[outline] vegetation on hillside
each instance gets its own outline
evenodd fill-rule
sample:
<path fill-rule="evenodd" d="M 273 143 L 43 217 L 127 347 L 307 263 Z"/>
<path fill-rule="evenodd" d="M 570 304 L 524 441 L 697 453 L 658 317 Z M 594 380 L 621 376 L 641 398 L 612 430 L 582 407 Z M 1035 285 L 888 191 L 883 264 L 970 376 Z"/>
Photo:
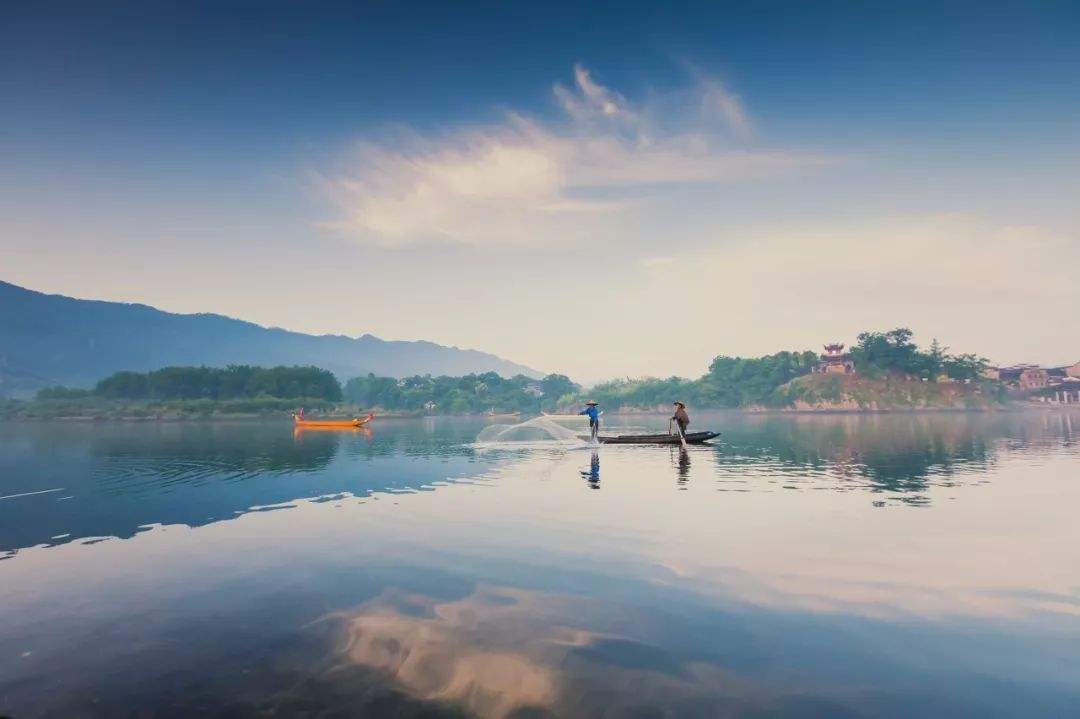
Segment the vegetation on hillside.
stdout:
<path fill-rule="evenodd" d="M 676 399 L 698 407 L 734 408 L 755 405 L 773 405 L 778 399 L 776 389 L 794 378 L 810 372 L 819 359 L 817 353 L 785 351 L 756 358 L 747 358 L 720 356 L 714 359 L 705 375 L 695 380 L 672 377 L 665 379 L 646 378 L 617 380 L 600 384 L 586 394 L 609 410 L 624 407 L 646 408 L 669 404 Z"/>
<path fill-rule="evenodd" d="M 928 351 L 921 350 L 912 340 L 913 332 L 906 328 L 898 328 L 887 332 L 864 332 L 858 335 L 858 343 L 850 350 L 858 373 L 870 377 L 898 376 L 936 381 L 943 377 L 955 380 L 977 380 L 989 361 L 973 354 L 952 355 L 934 339 Z"/>
<path fill-rule="evenodd" d="M 520 375 L 505 379 L 493 372 L 479 374 L 470 374 L 459 377 L 422 375 L 399 379 L 369 375 L 350 379 L 345 386 L 344 395 L 346 400 L 359 406 L 387 410 L 422 411 L 428 409 L 443 414 L 459 414 L 485 412 L 493 409 L 497 412 L 535 412 L 541 409 L 554 409 L 562 400 L 567 403 L 580 388 L 564 375 L 551 374 L 539 381 Z"/>
<path fill-rule="evenodd" d="M 706 374 L 694 380 L 675 377 L 614 380 L 598 385 L 586 394 L 609 410 L 623 407 L 648 408 L 666 405 L 677 399 L 700 408 L 787 407 L 797 400 L 806 399 L 799 392 L 835 395 L 838 402 L 843 394 L 839 377 L 796 390 L 787 388 L 791 381 L 809 374 L 820 359 L 818 353 L 811 351 L 784 351 L 755 358 L 719 356 L 712 361 Z M 931 385 L 944 378 L 959 381 L 977 381 L 988 361 L 972 354 L 952 355 L 934 339 L 928 350 L 922 350 L 912 341 L 913 333 L 906 327 L 884 332 L 863 332 L 850 352 L 859 375 L 870 379 L 893 380 L 888 386 L 894 389 L 911 380 L 927 380 Z M 587 398 L 583 395 L 578 395 L 578 402 Z"/>
<path fill-rule="evenodd" d="M 933 382 L 893 375 L 877 377 L 831 374 L 814 374 L 801 377 L 777 390 L 777 402 L 782 406 L 803 410 L 862 410 L 873 411 L 929 409 L 985 409 L 1003 404 L 1006 400 L 1004 388 L 1000 383 L 987 381 L 970 384 Z"/>

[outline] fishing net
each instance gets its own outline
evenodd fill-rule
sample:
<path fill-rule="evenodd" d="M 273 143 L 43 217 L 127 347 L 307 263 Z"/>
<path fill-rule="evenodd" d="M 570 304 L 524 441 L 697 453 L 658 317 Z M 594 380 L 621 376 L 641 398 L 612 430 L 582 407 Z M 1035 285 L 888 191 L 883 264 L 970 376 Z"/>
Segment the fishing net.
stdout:
<path fill-rule="evenodd" d="M 542 416 L 521 423 L 512 425 L 496 424 L 484 428 L 477 437 L 477 442 L 484 443 L 561 442 L 580 442 L 579 432 L 569 429 L 548 417 Z"/>

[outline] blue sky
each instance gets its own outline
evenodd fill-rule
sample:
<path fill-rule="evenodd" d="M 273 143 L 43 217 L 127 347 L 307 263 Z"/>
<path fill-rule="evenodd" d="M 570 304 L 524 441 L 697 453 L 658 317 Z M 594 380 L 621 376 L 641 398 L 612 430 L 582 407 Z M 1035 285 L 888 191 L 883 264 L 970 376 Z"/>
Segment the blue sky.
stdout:
<path fill-rule="evenodd" d="M 567 4 L 223 3 L 45 3 L 8 9 L 0 29 L 0 277 L 38 289 L 90 297 L 141 301 L 179 311 L 211 310 L 299 330 L 425 339 L 494 351 L 516 360 L 589 379 L 628 374 L 698 374 L 714 354 L 751 354 L 849 339 L 860 329 L 910 325 L 925 342 L 935 335 L 958 350 L 983 352 L 999 362 L 1080 360 L 1080 336 L 1068 337 L 1046 307 L 1076 305 L 1077 231 L 1075 201 L 1080 185 L 1080 7 L 1073 3 L 704 3 L 675 8 Z M 369 297 L 362 307 L 330 303 L 344 292 Z"/>

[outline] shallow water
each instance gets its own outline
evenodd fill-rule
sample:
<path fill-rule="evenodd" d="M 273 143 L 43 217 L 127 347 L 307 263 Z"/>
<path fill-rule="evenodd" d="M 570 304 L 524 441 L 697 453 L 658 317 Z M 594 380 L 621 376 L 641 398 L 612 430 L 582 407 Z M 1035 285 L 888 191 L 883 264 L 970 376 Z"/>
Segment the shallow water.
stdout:
<path fill-rule="evenodd" d="M 0 424 L 0 714 L 13 717 L 212 716 L 747 717 L 1076 716 L 1080 701 L 1080 414 L 1048 413 L 983 415 L 799 416 L 695 415 L 693 428 L 724 432 L 712 447 L 640 447 L 476 446 L 480 419 L 377 420 L 370 432 L 294 432 L 289 424 Z M 664 419 L 607 417 L 606 428 L 664 429 Z"/>

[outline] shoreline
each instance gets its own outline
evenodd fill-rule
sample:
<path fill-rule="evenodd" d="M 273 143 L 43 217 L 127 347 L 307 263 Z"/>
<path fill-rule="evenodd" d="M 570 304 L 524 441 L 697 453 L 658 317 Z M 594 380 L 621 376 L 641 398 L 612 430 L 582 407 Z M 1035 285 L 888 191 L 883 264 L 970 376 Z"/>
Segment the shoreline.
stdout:
<path fill-rule="evenodd" d="M 1014 414 L 1035 411 L 1053 413 L 1080 412 L 1080 403 L 1056 404 L 1029 402 L 1014 402 L 1004 406 L 967 408 L 936 407 L 869 409 L 828 408 L 824 409 L 762 408 L 693 408 L 697 414 L 734 414 L 752 416 L 892 415 L 995 414 Z M 0 414 L 0 423 L 41 423 L 54 422 L 78 424 L 100 423 L 147 424 L 193 424 L 219 422 L 254 422 L 292 424 L 291 418 L 285 415 L 249 413 L 211 413 L 185 416 L 171 415 L 146 416 L 128 415 L 113 416 L 95 415 L 24 416 L 13 413 Z M 482 414 L 428 414 L 397 411 L 384 413 L 375 410 L 376 419 L 389 420 L 416 419 L 445 419 L 454 418 L 478 420 L 490 420 L 494 423 L 506 423 L 510 420 L 526 421 L 541 415 L 523 414 L 519 417 L 498 416 L 492 417 Z M 667 410 L 633 408 L 613 410 L 607 413 L 614 416 L 636 417 L 665 415 Z"/>

